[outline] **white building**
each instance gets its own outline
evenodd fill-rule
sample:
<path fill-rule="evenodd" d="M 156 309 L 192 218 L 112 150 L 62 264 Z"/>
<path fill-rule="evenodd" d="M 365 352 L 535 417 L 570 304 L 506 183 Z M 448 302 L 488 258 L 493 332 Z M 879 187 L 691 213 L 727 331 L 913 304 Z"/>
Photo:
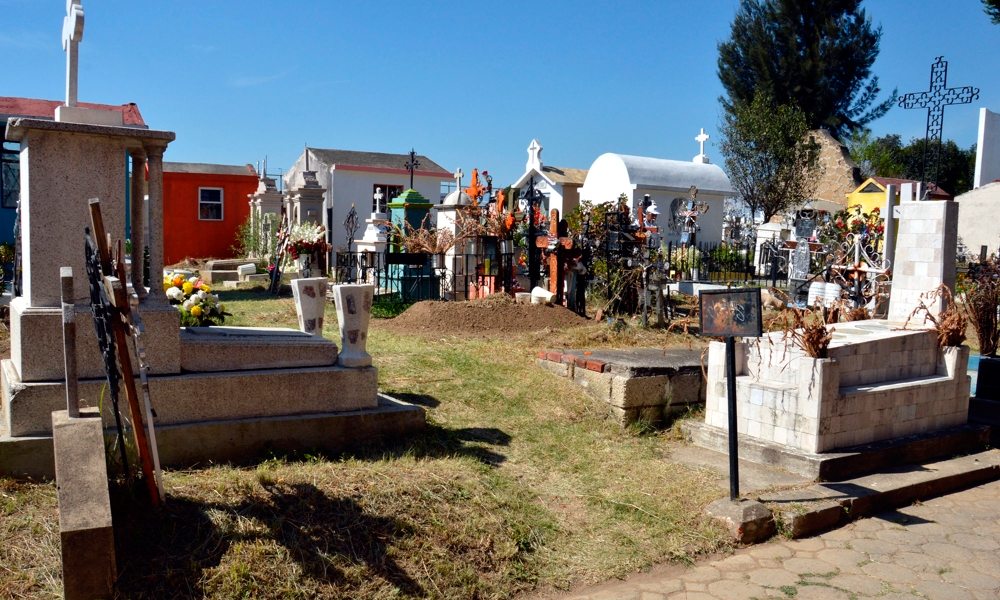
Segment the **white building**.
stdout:
<path fill-rule="evenodd" d="M 717 243 L 723 240 L 724 200 L 728 197 L 734 197 L 735 193 L 726 175 L 720 167 L 709 163 L 704 153 L 704 142 L 709 137 L 703 133 L 697 139 L 702 142 L 702 152 L 690 162 L 607 153 L 597 158 L 589 170 L 584 185 L 579 191 L 581 201 L 600 203 L 615 202 L 622 193 L 626 195 L 631 212 L 635 215 L 637 205 L 648 194 L 660 213 L 658 224 L 664 242 L 681 243 L 681 220 L 677 218 L 679 212 L 685 210 L 692 185 L 697 188 L 697 201 L 707 203 L 709 210 L 697 218 L 699 229 L 696 240 L 702 243 Z"/>
<path fill-rule="evenodd" d="M 511 187 L 522 190 L 528 187 L 530 180 L 534 178 L 536 189 L 543 193 L 546 199 L 542 201 L 542 211 L 547 217 L 549 210 L 554 208 L 558 210 L 561 218 L 578 206 L 580 199 L 579 191 L 587 176 L 587 170 L 548 166 L 543 164 L 541 158 L 542 147 L 537 139 L 533 139 L 527 150 L 529 156 L 526 166 L 526 171 Z"/>
<path fill-rule="evenodd" d="M 364 222 L 373 212 L 386 213 L 388 203 L 409 187 L 410 174 L 405 167 L 410 158 L 408 154 L 395 154 L 311 148 L 306 148 L 284 177 L 285 188 L 291 190 L 301 181 L 303 171 L 315 171 L 318 185 L 325 190 L 323 208 L 322 223 L 331 234 L 330 239 L 335 251 L 348 245 L 347 234 L 343 224 L 353 204 L 363 227 L 354 236 L 362 235 Z M 417 155 L 418 166 L 414 173 L 413 187 L 430 202 L 437 204 L 440 197 L 441 182 L 453 180 L 453 174 L 425 156 Z M 376 203 L 374 198 L 377 187 L 381 192 L 382 200 Z"/>
<path fill-rule="evenodd" d="M 997 224 L 997 209 L 1000 205 L 1000 181 L 986 183 L 975 189 L 960 195 L 954 199 L 959 204 L 958 225 L 958 236 L 972 254 L 978 258 L 982 246 L 987 246 L 988 255 L 1000 251 L 1000 228 Z"/>

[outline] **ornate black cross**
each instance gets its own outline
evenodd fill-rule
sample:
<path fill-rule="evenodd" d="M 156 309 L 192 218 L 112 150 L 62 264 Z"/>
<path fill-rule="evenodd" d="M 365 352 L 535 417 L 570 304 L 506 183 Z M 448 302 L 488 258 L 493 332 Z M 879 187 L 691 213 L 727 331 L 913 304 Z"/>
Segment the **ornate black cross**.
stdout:
<path fill-rule="evenodd" d="M 414 171 L 419 168 L 420 164 L 416 157 L 415 151 L 412 148 L 409 154 L 409 161 L 403 166 L 409 171 L 410 179 L 410 184 L 409 188 L 413 190 L 413 185 Z"/>
<path fill-rule="evenodd" d="M 907 94 L 900 98 L 899 106 L 905 109 L 928 109 L 928 115 L 924 146 L 921 179 L 926 182 L 929 158 L 934 170 L 933 184 L 937 185 L 940 171 L 940 155 L 944 109 L 948 105 L 970 103 L 978 98 L 980 90 L 974 87 L 947 88 L 947 63 L 941 56 L 932 65 L 929 91 Z"/>

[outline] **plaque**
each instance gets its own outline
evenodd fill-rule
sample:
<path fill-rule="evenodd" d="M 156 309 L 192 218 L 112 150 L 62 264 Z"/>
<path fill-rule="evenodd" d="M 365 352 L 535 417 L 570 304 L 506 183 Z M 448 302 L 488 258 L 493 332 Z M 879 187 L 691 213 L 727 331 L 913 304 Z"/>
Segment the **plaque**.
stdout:
<path fill-rule="evenodd" d="M 762 333 L 761 288 L 747 288 L 745 289 L 704 290 L 699 293 L 700 309 L 700 332 L 701 336 L 724 337 L 760 337 Z"/>

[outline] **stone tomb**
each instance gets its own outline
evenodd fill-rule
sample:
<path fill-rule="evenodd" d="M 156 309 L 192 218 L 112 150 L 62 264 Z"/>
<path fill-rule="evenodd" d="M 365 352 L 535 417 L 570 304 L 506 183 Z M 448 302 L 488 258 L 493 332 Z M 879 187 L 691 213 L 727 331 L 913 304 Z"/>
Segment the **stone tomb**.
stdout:
<path fill-rule="evenodd" d="M 53 476 L 51 412 L 65 407 L 60 301 L 59 266 L 72 266 L 77 273 L 84 273 L 84 226 L 89 223 L 88 199 L 99 197 L 106 230 L 115 241 L 125 239 L 125 156 L 131 156 L 135 173 L 148 169 L 148 242 L 143 239 L 143 227 L 134 227 L 132 280 L 140 280 L 143 246 L 148 244 L 153 287 L 137 289 L 139 312 L 145 322 L 152 402 L 156 411 L 156 426 L 168 429 L 159 439 L 160 454 L 165 465 L 253 456 L 262 446 L 279 439 L 284 446 L 342 446 L 351 440 L 387 432 L 399 433 L 423 425 L 423 410 L 377 396 L 377 368 L 345 368 L 337 365 L 338 349 L 332 341 L 290 329 L 217 328 L 181 330 L 178 311 L 166 301 L 159 279 L 163 269 L 163 215 L 162 154 L 175 136 L 172 132 L 12 118 L 6 128 L 7 139 L 20 142 L 23 295 L 11 300 L 11 358 L 0 364 L 0 475 L 44 477 Z M 105 383 L 99 351 L 92 331 L 87 277 L 75 278 L 74 297 L 77 322 L 87 324 L 76 338 L 80 387 L 84 405 L 96 406 Z M 130 208 L 133 223 L 143 223 L 143 203 L 135 201 Z M 143 180 L 133 177 L 131 198 L 143 198 Z M 109 406 L 103 415 L 106 428 L 114 425 Z M 342 415 L 358 427 L 334 423 Z M 357 424 L 365 420 L 380 424 L 376 428 Z"/>
<path fill-rule="evenodd" d="M 758 341 L 736 343 L 738 433 L 803 453 L 819 453 L 966 424 L 968 413 L 970 380 L 966 372 L 969 347 L 939 349 L 934 331 L 926 329 L 900 329 L 902 323 L 873 320 L 837 324 L 827 359 L 811 358 L 779 333 L 767 334 Z M 705 424 L 723 430 L 728 429 L 728 407 L 725 372 L 725 344 L 713 341 L 709 350 Z"/>
<path fill-rule="evenodd" d="M 592 396 L 608 403 L 611 412 L 621 425 L 627 426 L 641 419 L 657 426 L 666 418 L 705 401 L 700 350 L 648 348 L 634 348 L 620 350 L 572 350 L 539 352 L 537 361 L 539 365 L 582 386 Z"/>

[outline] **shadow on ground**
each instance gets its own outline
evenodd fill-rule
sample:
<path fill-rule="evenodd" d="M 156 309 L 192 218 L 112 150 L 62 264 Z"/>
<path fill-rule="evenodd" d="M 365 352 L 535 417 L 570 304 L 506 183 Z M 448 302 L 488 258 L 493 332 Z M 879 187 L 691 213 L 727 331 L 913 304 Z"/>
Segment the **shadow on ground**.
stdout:
<path fill-rule="evenodd" d="M 116 501 L 116 543 L 120 574 L 117 586 L 120 598 L 203 597 L 208 591 L 227 595 L 254 596 L 267 590 L 255 590 L 256 582 L 266 581 L 266 575 L 246 564 L 247 573 L 240 573 L 239 557 L 221 582 L 215 581 L 212 585 L 238 589 L 205 590 L 204 571 L 217 566 L 233 544 L 248 544 L 259 540 L 273 541 L 281 545 L 304 572 L 321 585 L 348 585 L 343 568 L 365 567 L 365 577 L 378 577 L 394 585 L 402 596 L 425 596 L 425 591 L 386 552 L 395 539 L 408 535 L 409 527 L 398 519 L 366 513 L 353 499 L 329 496 L 311 484 L 283 485 L 264 485 L 264 494 L 236 504 L 200 502 L 185 498 L 173 498 L 160 510 L 152 511 L 120 496 Z"/>

